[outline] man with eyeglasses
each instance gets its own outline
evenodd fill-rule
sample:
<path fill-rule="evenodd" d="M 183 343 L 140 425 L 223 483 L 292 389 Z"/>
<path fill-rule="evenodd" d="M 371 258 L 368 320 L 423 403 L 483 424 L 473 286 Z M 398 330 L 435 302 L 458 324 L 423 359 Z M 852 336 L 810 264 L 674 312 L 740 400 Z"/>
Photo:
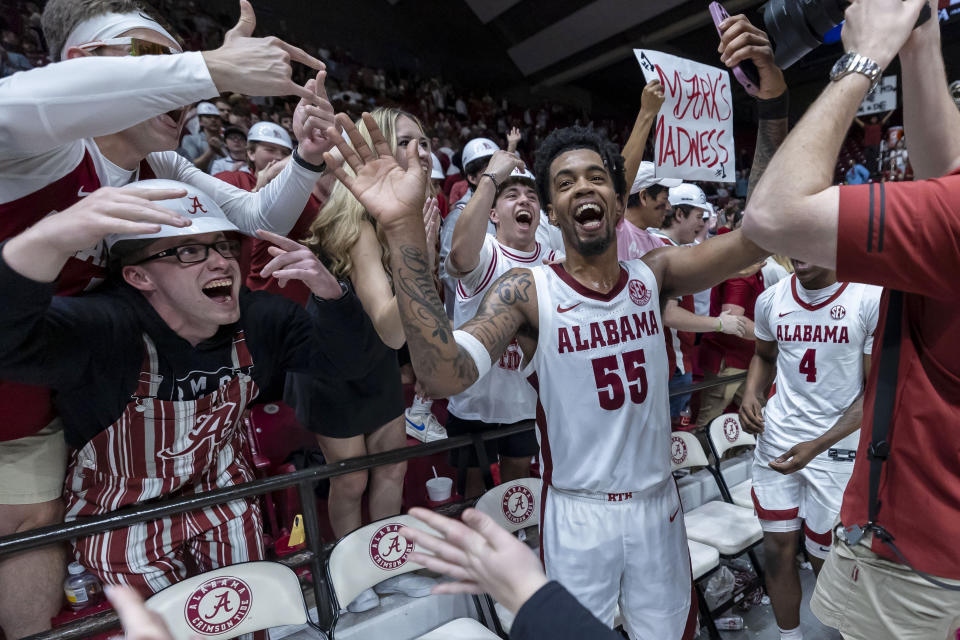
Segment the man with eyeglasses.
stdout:
<path fill-rule="evenodd" d="M 240 0 L 240 19 L 218 50 L 181 53 L 177 40 L 160 23 L 150 9 L 135 0 L 49 0 L 43 12 L 43 29 L 56 63 L 1 79 L 0 87 L 0 239 L 8 238 L 56 211 L 65 210 L 102 186 L 117 186 L 152 177 L 177 179 L 206 191 L 241 232 L 252 235 L 258 227 L 285 235 L 297 220 L 322 169 L 322 152 L 329 147 L 321 131 L 332 122 L 333 109 L 314 89 L 325 73 L 301 87 L 291 80 L 293 60 L 322 71 L 323 63 L 277 38 L 252 38 L 256 20 L 250 3 Z M 300 143 L 294 160 L 277 179 L 258 193 L 249 193 L 208 176 L 173 151 L 178 145 L 185 107 L 225 92 L 270 96 L 297 94 L 302 99 L 295 114 Z M 0 537 L 59 522 L 62 517 L 61 495 L 67 450 L 47 388 L 0 382 Z M 18 584 L 19 589 L 0 589 L 0 626 L 8 637 L 24 637 L 49 628 L 49 619 L 59 610 L 62 598 L 63 553 L 55 546 L 0 559 L 0 584 Z M 99 240 L 81 248 L 67 260 L 58 281 L 59 295 L 74 295 L 93 288 L 106 277 L 106 247 Z"/>
<path fill-rule="evenodd" d="M 358 300 L 329 273 L 307 247 L 263 230 L 259 237 L 275 242 L 274 259 L 262 269 L 265 277 L 302 281 L 312 294 L 306 309 L 279 296 L 241 288 L 239 230 L 224 214 L 214 198 L 192 186 L 169 180 L 146 180 L 121 188 L 103 188 L 64 211 L 51 215 L 3 244 L 0 262 L 0 377 L 53 387 L 71 453 L 65 489 L 66 520 L 104 514 L 133 504 L 200 493 L 253 480 L 241 415 L 248 404 L 294 369 L 314 376 L 359 377 L 369 364 L 353 356 L 355 346 L 376 336 Z M 226 504 L 74 540 L 73 556 L 106 584 L 126 584 L 148 595 L 199 571 L 263 558 L 262 523 L 256 499 L 238 499 Z M 56 278 L 76 250 L 102 239 L 111 249 L 111 275 L 100 291 L 81 297 L 55 296 Z"/>

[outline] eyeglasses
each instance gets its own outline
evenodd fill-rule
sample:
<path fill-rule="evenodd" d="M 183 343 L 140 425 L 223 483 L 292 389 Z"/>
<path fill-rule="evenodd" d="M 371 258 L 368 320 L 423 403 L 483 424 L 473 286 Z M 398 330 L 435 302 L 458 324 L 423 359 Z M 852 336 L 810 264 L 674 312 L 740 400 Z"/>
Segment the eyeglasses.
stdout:
<path fill-rule="evenodd" d="M 120 45 L 125 45 L 130 47 L 130 51 L 129 55 L 133 56 L 152 55 L 164 55 L 183 52 L 178 48 L 174 48 L 143 39 L 131 37 L 120 37 L 93 41 L 79 45 L 78 48 L 90 50 L 105 46 Z"/>
<path fill-rule="evenodd" d="M 175 256 L 180 263 L 187 264 L 199 263 L 205 261 L 209 254 L 209 250 L 212 248 L 223 257 L 227 259 L 238 259 L 241 252 L 241 242 L 237 240 L 222 240 L 206 244 L 200 243 L 182 245 L 170 248 L 147 257 L 134 264 L 138 264 L 171 256 Z"/>

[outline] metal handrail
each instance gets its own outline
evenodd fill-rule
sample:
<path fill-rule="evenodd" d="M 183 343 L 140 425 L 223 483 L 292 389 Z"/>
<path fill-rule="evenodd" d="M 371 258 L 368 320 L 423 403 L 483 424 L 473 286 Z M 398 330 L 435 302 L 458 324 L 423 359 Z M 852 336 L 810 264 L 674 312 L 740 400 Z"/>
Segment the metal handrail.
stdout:
<path fill-rule="evenodd" d="M 481 453 L 485 441 L 534 430 L 534 421 L 527 421 L 498 429 L 421 444 L 339 461 L 210 491 L 171 499 L 158 499 L 99 516 L 93 516 L 63 524 L 47 526 L 0 538 L 0 557 L 11 554 L 179 514 L 195 511 L 243 498 L 261 495 L 296 486 L 300 496 L 306 531 L 307 552 L 295 555 L 295 565 L 288 558 L 284 563 L 294 567 L 309 565 L 314 579 L 314 594 L 321 622 L 334 614 L 329 609 L 329 602 L 321 596 L 326 588 L 326 577 L 321 565 L 327 552 L 320 536 L 316 506 L 313 494 L 315 484 L 325 479 L 388 464 L 392 464 L 472 445 Z M 103 612 L 33 636 L 24 640 L 69 640 L 107 631 L 117 627 L 117 615 Z M 735 374 L 685 386 L 670 392 L 671 396 L 681 395 L 703 389 L 744 380 L 747 374 Z"/>

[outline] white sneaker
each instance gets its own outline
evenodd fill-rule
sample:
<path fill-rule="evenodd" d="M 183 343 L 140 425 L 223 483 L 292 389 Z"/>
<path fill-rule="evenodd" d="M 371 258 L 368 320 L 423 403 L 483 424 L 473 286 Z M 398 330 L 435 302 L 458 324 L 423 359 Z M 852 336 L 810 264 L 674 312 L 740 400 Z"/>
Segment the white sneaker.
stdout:
<path fill-rule="evenodd" d="M 407 434 L 425 443 L 446 439 L 448 436 L 444 427 L 440 425 L 435 416 L 431 413 L 413 413 L 409 408 L 405 410 L 405 429 Z"/>
<path fill-rule="evenodd" d="M 435 579 L 411 573 L 407 573 L 394 576 L 374 586 L 374 591 L 380 595 L 385 595 L 399 593 L 410 597 L 419 598 L 429 596 L 432 588 L 438 582 Z"/>
<path fill-rule="evenodd" d="M 346 610 L 352 613 L 361 613 L 376 608 L 379 604 L 379 598 L 377 594 L 371 587 L 363 591 L 351 602 L 347 605 Z"/>

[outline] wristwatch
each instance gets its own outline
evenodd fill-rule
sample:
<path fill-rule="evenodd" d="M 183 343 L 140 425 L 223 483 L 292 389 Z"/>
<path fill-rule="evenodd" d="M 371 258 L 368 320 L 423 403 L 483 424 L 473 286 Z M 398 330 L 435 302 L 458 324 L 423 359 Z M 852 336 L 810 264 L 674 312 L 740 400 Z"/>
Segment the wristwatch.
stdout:
<path fill-rule="evenodd" d="M 837 60 L 830 73 L 830 77 L 831 81 L 836 81 L 851 73 L 859 73 L 866 76 L 870 80 L 871 84 L 870 91 L 873 91 L 880 83 L 882 70 L 878 63 L 871 59 L 854 52 L 847 52 Z"/>

